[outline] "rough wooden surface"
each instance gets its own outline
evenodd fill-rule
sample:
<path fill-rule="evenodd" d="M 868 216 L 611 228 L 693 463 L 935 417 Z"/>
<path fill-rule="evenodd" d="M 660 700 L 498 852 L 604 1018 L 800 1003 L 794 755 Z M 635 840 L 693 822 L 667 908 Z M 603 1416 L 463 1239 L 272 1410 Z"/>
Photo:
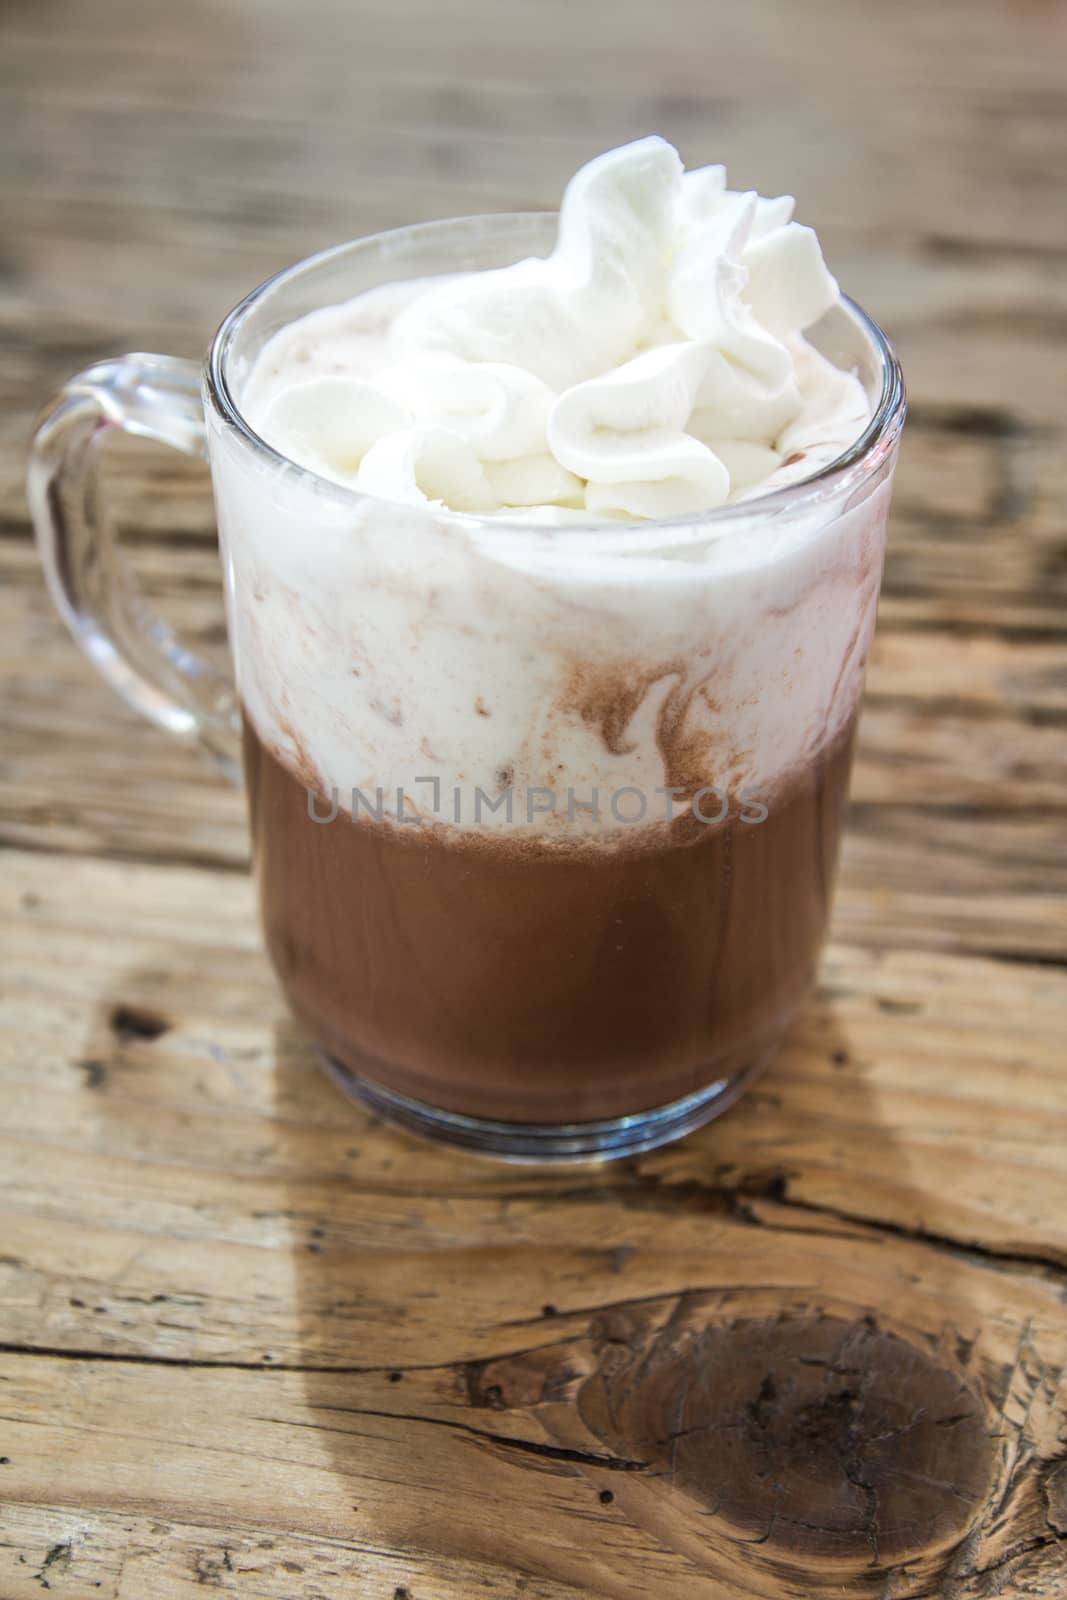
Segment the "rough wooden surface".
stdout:
<path fill-rule="evenodd" d="M 990 0 L 646 5 L 410 0 L 392 7 L 286 0 L 38 0 L 0 6 L 4 240 L 0 262 L 0 669 L 4 679 L 0 801 L 0 1598 L 175 1600 L 206 1587 L 249 1600 L 544 1600 L 835 1596 L 977 1600 L 1067 1593 L 1067 865 L 1063 829 L 1067 770 L 1067 379 L 1067 15 L 1061 5 Z M 736 181 L 799 193 L 843 282 L 884 320 L 902 352 L 913 396 L 837 912 L 818 995 L 775 1069 L 725 1120 L 669 1151 L 603 1171 L 532 1176 L 415 1147 L 337 1100 L 281 1007 L 255 933 L 242 798 L 112 700 L 59 630 L 38 580 L 19 481 L 31 415 L 57 381 L 93 358 L 133 347 L 197 353 L 232 300 L 272 270 L 335 239 L 424 216 L 552 204 L 567 173 L 595 150 L 650 129 L 672 137 L 691 161 L 726 158 Z M 145 586 L 171 618 L 216 653 L 224 644 L 210 509 L 201 475 L 144 447 L 115 454 L 114 491 Z"/>

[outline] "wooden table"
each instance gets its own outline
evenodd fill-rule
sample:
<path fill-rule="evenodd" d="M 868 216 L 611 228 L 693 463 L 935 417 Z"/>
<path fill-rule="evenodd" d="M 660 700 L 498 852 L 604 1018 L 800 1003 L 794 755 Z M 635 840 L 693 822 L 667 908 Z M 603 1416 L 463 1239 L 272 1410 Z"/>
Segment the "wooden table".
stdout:
<path fill-rule="evenodd" d="M 389 9 L 321 0 L 11 1 L 0 9 L 4 116 L 2 539 L 0 1228 L 0 1597 L 167 1600 L 207 1589 L 258 1600 L 727 1599 L 744 1596 L 1011 1597 L 1067 1593 L 1067 1164 L 1065 860 L 1067 507 L 1066 7 L 1051 0 L 937 0 L 564 5 L 418 0 Z M 589 154 L 652 128 L 676 140 L 691 163 L 726 157 L 736 182 L 797 192 L 844 284 L 883 319 L 902 352 L 913 398 L 837 910 L 818 995 L 773 1072 L 724 1120 L 673 1149 L 612 1168 L 540 1175 L 422 1149 L 346 1105 L 317 1072 L 306 1038 L 286 1020 L 256 933 L 242 802 L 191 753 L 137 722 L 91 674 L 52 616 L 35 566 L 20 481 L 30 417 L 58 380 L 97 356 L 137 347 L 196 354 L 238 294 L 276 268 L 335 239 L 427 216 L 554 204 L 565 176 Z M 204 477 L 144 448 L 113 461 L 117 500 L 145 586 L 176 624 L 223 649 L 217 563 Z"/>

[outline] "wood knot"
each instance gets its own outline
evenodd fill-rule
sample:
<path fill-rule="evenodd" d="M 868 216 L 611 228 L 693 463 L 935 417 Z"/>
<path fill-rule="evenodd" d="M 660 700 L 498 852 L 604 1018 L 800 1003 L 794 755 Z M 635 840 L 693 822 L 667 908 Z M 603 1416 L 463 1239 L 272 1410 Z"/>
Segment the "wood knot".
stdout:
<path fill-rule="evenodd" d="M 111 1007 L 108 1018 L 110 1029 L 120 1043 L 125 1043 L 135 1040 L 154 1041 L 168 1031 L 171 1026 L 169 1019 L 150 1007 L 138 1004 L 120 1002 Z"/>
<path fill-rule="evenodd" d="M 994 1473 L 995 1451 L 979 1400 L 957 1373 L 873 1319 L 800 1314 L 695 1327 L 673 1318 L 649 1346 L 638 1340 L 624 1353 L 617 1340 L 605 1344 L 599 1369 L 581 1388 L 576 1401 L 586 1426 L 616 1453 L 649 1461 L 659 1493 L 669 1489 L 682 1502 L 700 1504 L 699 1524 L 718 1545 L 744 1543 L 748 1555 L 800 1576 L 857 1574 L 948 1551 L 958 1543 L 984 1502 Z"/>
<path fill-rule="evenodd" d="M 523 1409 L 565 1399 L 572 1390 L 577 1375 L 554 1348 L 483 1362 L 472 1362 L 467 1368 L 467 1388 L 470 1405 L 497 1410 Z"/>

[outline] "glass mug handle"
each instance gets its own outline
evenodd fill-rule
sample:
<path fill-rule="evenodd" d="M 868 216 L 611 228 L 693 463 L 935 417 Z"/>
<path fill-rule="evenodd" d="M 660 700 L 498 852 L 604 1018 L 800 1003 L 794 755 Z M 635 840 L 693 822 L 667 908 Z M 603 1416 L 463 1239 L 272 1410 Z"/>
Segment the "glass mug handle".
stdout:
<path fill-rule="evenodd" d="M 51 596 L 79 647 L 121 697 L 153 723 L 183 739 L 201 743 L 235 782 L 240 780 L 239 725 L 234 687 L 218 670 L 189 651 L 146 603 L 121 555 L 100 489 L 99 445 L 112 427 L 163 443 L 198 459 L 207 460 L 205 427 L 197 364 L 182 359 L 150 354 L 131 354 L 92 366 L 66 383 L 40 420 L 33 443 L 28 476 L 28 496 L 40 556 Z"/>

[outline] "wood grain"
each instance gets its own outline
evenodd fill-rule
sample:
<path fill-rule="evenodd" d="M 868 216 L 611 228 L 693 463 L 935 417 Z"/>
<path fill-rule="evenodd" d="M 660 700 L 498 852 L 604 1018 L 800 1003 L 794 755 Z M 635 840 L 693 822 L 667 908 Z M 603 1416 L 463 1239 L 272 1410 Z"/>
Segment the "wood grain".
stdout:
<path fill-rule="evenodd" d="M 1065 11 L 1041 0 L 717 5 L 695 0 L 597 7 L 413 0 L 393 9 L 283 0 L 42 1 L 0 7 L 0 196 L 8 226 L 0 252 L 0 1598 L 174 1600 L 210 1589 L 249 1600 L 564 1600 L 1059 1597 L 1067 1587 L 1067 853 L 1067 565 Z M 99 357 L 137 347 L 197 356 L 230 303 L 268 272 L 341 237 L 434 215 L 552 205 L 568 172 L 596 150 L 655 128 L 694 162 L 725 157 L 736 181 L 798 194 L 843 284 L 884 322 L 903 355 L 912 398 L 833 929 L 817 993 L 772 1070 L 726 1118 L 675 1147 L 606 1170 L 539 1172 L 482 1164 L 416 1145 L 338 1101 L 278 997 L 257 933 L 242 797 L 189 751 L 139 722 L 94 679 L 49 610 L 29 536 L 21 473 L 34 414 L 62 378 Z M 206 475 L 162 451 L 120 442 L 108 456 L 109 485 L 130 560 L 153 603 L 200 648 L 224 660 L 223 618 Z"/>

